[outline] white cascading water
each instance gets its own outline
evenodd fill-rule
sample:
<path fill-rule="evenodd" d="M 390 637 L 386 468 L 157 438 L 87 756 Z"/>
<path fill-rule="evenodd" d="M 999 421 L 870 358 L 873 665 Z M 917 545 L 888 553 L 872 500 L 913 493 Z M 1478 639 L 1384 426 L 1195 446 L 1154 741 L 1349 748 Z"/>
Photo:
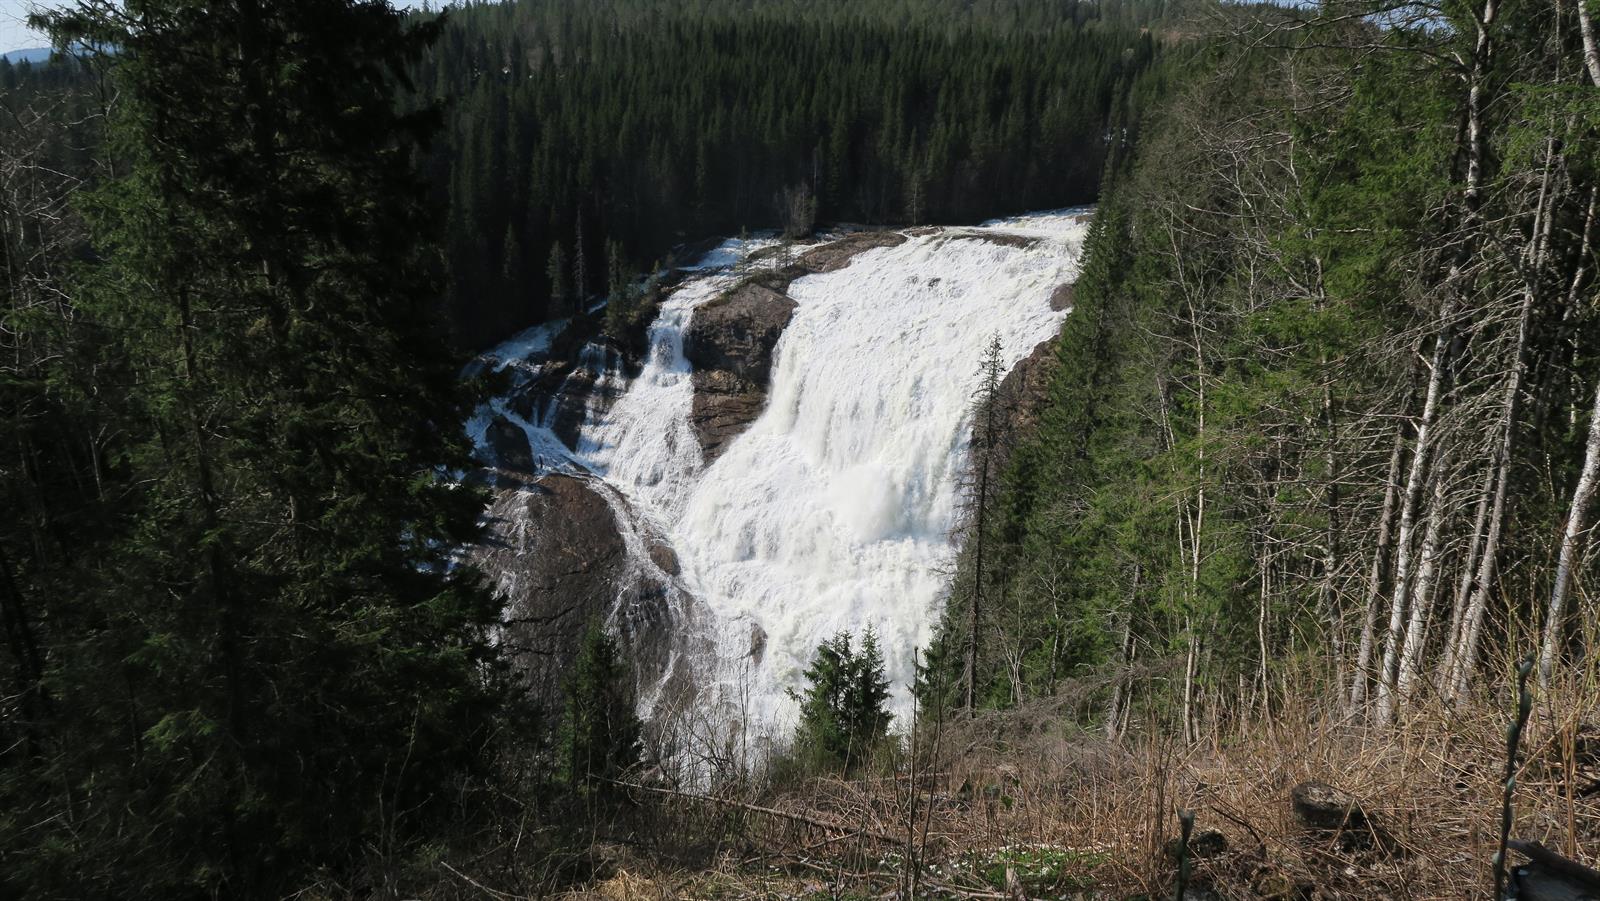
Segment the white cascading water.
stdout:
<path fill-rule="evenodd" d="M 990 339 L 998 335 L 1007 371 L 1059 328 L 1064 313 L 1050 309 L 1052 290 L 1075 279 L 1088 218 L 1085 210 L 1069 210 L 920 233 L 901 245 L 864 251 L 841 270 L 798 278 L 787 290 L 798 305 L 776 348 L 765 411 L 706 468 L 689 418 L 694 391 L 682 339 L 695 309 L 737 281 L 725 268 L 769 241 L 727 242 L 666 300 L 649 333 L 652 347 L 644 368 L 606 411 L 592 410 L 576 450 L 544 465 L 587 469 L 626 498 L 628 511 L 675 547 L 684 584 L 708 623 L 716 659 L 696 662 L 705 698 L 743 711 L 756 734 L 786 734 L 796 709 L 791 697 L 817 644 L 837 632 L 874 628 L 880 636 L 898 715 L 906 713 L 914 650 L 929 643 L 947 585 L 978 364 Z M 536 455 L 559 443 L 546 426 L 513 419 L 527 430 Z M 750 666 L 752 626 L 767 635 L 760 663 Z M 510 342 L 489 355 L 501 365 L 524 351 Z M 468 427 L 480 440 L 488 418 L 481 413 Z"/>

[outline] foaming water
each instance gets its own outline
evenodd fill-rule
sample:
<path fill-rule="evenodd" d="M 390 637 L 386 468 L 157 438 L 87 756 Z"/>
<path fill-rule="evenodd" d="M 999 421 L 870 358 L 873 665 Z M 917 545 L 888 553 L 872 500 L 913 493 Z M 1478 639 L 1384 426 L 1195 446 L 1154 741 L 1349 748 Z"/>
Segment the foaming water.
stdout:
<path fill-rule="evenodd" d="M 878 630 L 899 714 L 907 711 L 914 650 L 929 642 L 952 562 L 952 541 L 979 362 L 991 337 L 998 336 L 1007 370 L 1057 331 L 1065 314 L 1049 308 L 1053 289 L 1076 278 L 1088 217 L 1085 210 L 1067 210 L 917 234 L 901 245 L 864 251 L 841 270 L 797 279 L 787 289 L 798 305 L 777 346 L 765 410 L 710 467 L 705 466 L 690 420 L 694 388 L 682 341 L 695 309 L 735 283 L 737 276 L 726 268 L 768 242 L 728 242 L 664 303 L 648 334 L 652 345 L 642 371 L 623 386 L 618 370 L 601 374 L 621 391 L 607 410 L 591 409 L 576 449 L 560 461 L 590 471 L 626 499 L 617 516 L 634 516 L 677 551 L 681 583 L 698 607 L 694 628 L 706 630 L 707 658 L 690 663 L 705 702 L 744 711 L 756 733 L 782 734 L 795 714 L 791 696 L 816 645 L 837 631 Z M 537 453 L 549 449 L 548 423 L 517 422 L 527 428 Z M 480 416 L 468 428 L 481 437 L 487 422 Z M 752 633 L 767 637 L 752 654 Z M 544 337 L 530 334 L 521 343 L 536 346 Z"/>

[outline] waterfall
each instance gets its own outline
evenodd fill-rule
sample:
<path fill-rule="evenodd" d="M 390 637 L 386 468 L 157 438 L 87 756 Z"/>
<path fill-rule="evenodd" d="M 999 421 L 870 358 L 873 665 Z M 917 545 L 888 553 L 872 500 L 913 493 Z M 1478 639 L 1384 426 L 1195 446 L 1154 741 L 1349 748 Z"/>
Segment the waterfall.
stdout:
<path fill-rule="evenodd" d="M 797 707 L 790 698 L 817 644 L 834 633 L 875 628 L 881 639 L 898 716 L 908 712 L 913 650 L 929 642 L 954 560 L 952 540 L 980 357 L 991 338 L 998 335 L 1008 370 L 1058 330 L 1065 312 L 1051 309 L 1052 290 L 1075 279 L 1088 217 L 1081 209 L 994 221 L 974 228 L 916 229 L 902 245 L 866 249 L 841 269 L 797 278 L 786 291 L 798 305 L 776 346 L 765 408 L 710 466 L 705 465 L 690 419 L 694 389 L 682 342 L 696 308 L 731 287 L 740 276 L 728 268 L 771 241 L 727 242 L 664 301 L 650 332 L 645 364 L 605 408 L 591 407 L 574 448 L 548 463 L 586 471 L 628 501 L 617 515 L 638 517 L 628 529 L 670 542 L 682 570 L 677 580 L 699 609 L 694 621 L 710 658 L 692 662 L 703 700 L 746 715 L 756 733 L 786 734 Z M 547 414 L 537 423 L 508 416 L 528 431 L 531 447 L 554 458 Z M 523 335 L 487 356 L 497 367 L 549 339 Z M 481 411 L 469 428 L 481 442 L 487 419 Z M 752 655 L 752 634 L 766 636 L 759 654 Z M 626 378 L 613 368 L 601 380 Z M 509 413 L 499 399 L 492 412 Z"/>

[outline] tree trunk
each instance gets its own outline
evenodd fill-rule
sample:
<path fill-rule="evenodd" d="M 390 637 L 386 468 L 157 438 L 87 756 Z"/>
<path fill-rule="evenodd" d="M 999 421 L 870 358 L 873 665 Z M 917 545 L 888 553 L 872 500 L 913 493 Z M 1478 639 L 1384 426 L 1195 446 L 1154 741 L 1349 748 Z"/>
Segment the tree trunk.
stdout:
<path fill-rule="evenodd" d="M 1540 689 L 1547 689 L 1564 630 L 1565 609 L 1568 587 L 1584 526 L 1584 519 L 1595 489 L 1597 476 L 1600 472 L 1600 381 L 1597 381 L 1594 405 L 1586 444 L 1584 464 L 1574 491 L 1559 552 L 1556 571 L 1543 626 L 1539 664 Z"/>
<path fill-rule="evenodd" d="M 1596 86 L 1600 86 L 1600 46 L 1598 46 L 1594 27 L 1586 5 L 1587 0 L 1575 0 L 1582 41 L 1584 66 L 1591 80 Z"/>
<path fill-rule="evenodd" d="M 1408 703 L 1414 692 L 1433 612 L 1433 591 L 1438 568 L 1439 540 L 1447 502 L 1444 478 L 1436 471 L 1433 480 L 1434 484 L 1427 525 L 1421 545 L 1419 570 L 1411 590 L 1410 615 L 1396 682 L 1395 700 L 1400 704 Z"/>
<path fill-rule="evenodd" d="M 1349 694 L 1349 704 L 1352 709 L 1358 708 L 1365 702 L 1371 677 L 1371 662 L 1375 644 L 1376 621 L 1390 546 L 1394 512 L 1399 488 L 1398 479 L 1404 444 L 1404 428 L 1397 431 L 1389 465 L 1384 500 L 1378 523 L 1377 541 L 1367 582 L 1367 596 L 1355 670 Z"/>

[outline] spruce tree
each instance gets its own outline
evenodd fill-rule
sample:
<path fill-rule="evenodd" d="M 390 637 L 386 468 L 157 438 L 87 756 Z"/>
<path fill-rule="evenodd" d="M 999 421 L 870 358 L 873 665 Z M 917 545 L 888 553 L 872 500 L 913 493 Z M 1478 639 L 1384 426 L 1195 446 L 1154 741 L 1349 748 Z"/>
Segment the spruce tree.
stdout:
<path fill-rule="evenodd" d="M 565 685 L 566 702 L 558 739 L 558 777 L 579 793 L 610 794 L 616 781 L 639 761 L 641 724 L 635 712 L 630 675 L 621 659 L 617 644 L 597 622 L 587 631 Z"/>
<path fill-rule="evenodd" d="M 95 257 L 71 286 L 80 309 L 116 338 L 127 372 L 121 465 L 136 489 L 116 511 L 127 536 L 90 562 L 91 583 L 53 608 L 85 626 L 54 649 L 46 678 L 60 707 L 45 779 L 74 816 L 43 823 L 23 839 L 35 846 L 0 878 L 60 896 L 282 895 L 311 867 L 338 864 L 381 837 L 403 841 L 446 815 L 444 787 L 481 765 L 502 702 L 486 632 L 498 609 L 468 572 L 452 568 L 449 551 L 474 536 L 481 495 L 447 484 L 442 474 L 469 461 L 459 425 L 470 406 L 433 312 L 441 286 L 429 215 L 412 168 L 413 149 L 436 120 L 431 110 L 396 112 L 402 73 L 437 36 L 437 24 L 413 26 L 387 4 L 330 0 L 285 3 L 150 0 L 118 6 L 86 3 L 47 18 L 57 40 L 117 48 L 112 70 L 120 98 L 112 131 L 122 176 L 105 184 L 88 205 Z"/>
<path fill-rule="evenodd" d="M 855 649 L 849 632 L 839 632 L 819 645 L 804 675 L 808 685 L 797 698 L 802 703 L 795 745 L 802 758 L 812 765 L 849 768 L 859 765 L 885 740 L 892 715 L 888 712 L 889 684 L 885 674 L 885 664 L 874 629 L 868 628 L 864 633 L 859 651 Z"/>

